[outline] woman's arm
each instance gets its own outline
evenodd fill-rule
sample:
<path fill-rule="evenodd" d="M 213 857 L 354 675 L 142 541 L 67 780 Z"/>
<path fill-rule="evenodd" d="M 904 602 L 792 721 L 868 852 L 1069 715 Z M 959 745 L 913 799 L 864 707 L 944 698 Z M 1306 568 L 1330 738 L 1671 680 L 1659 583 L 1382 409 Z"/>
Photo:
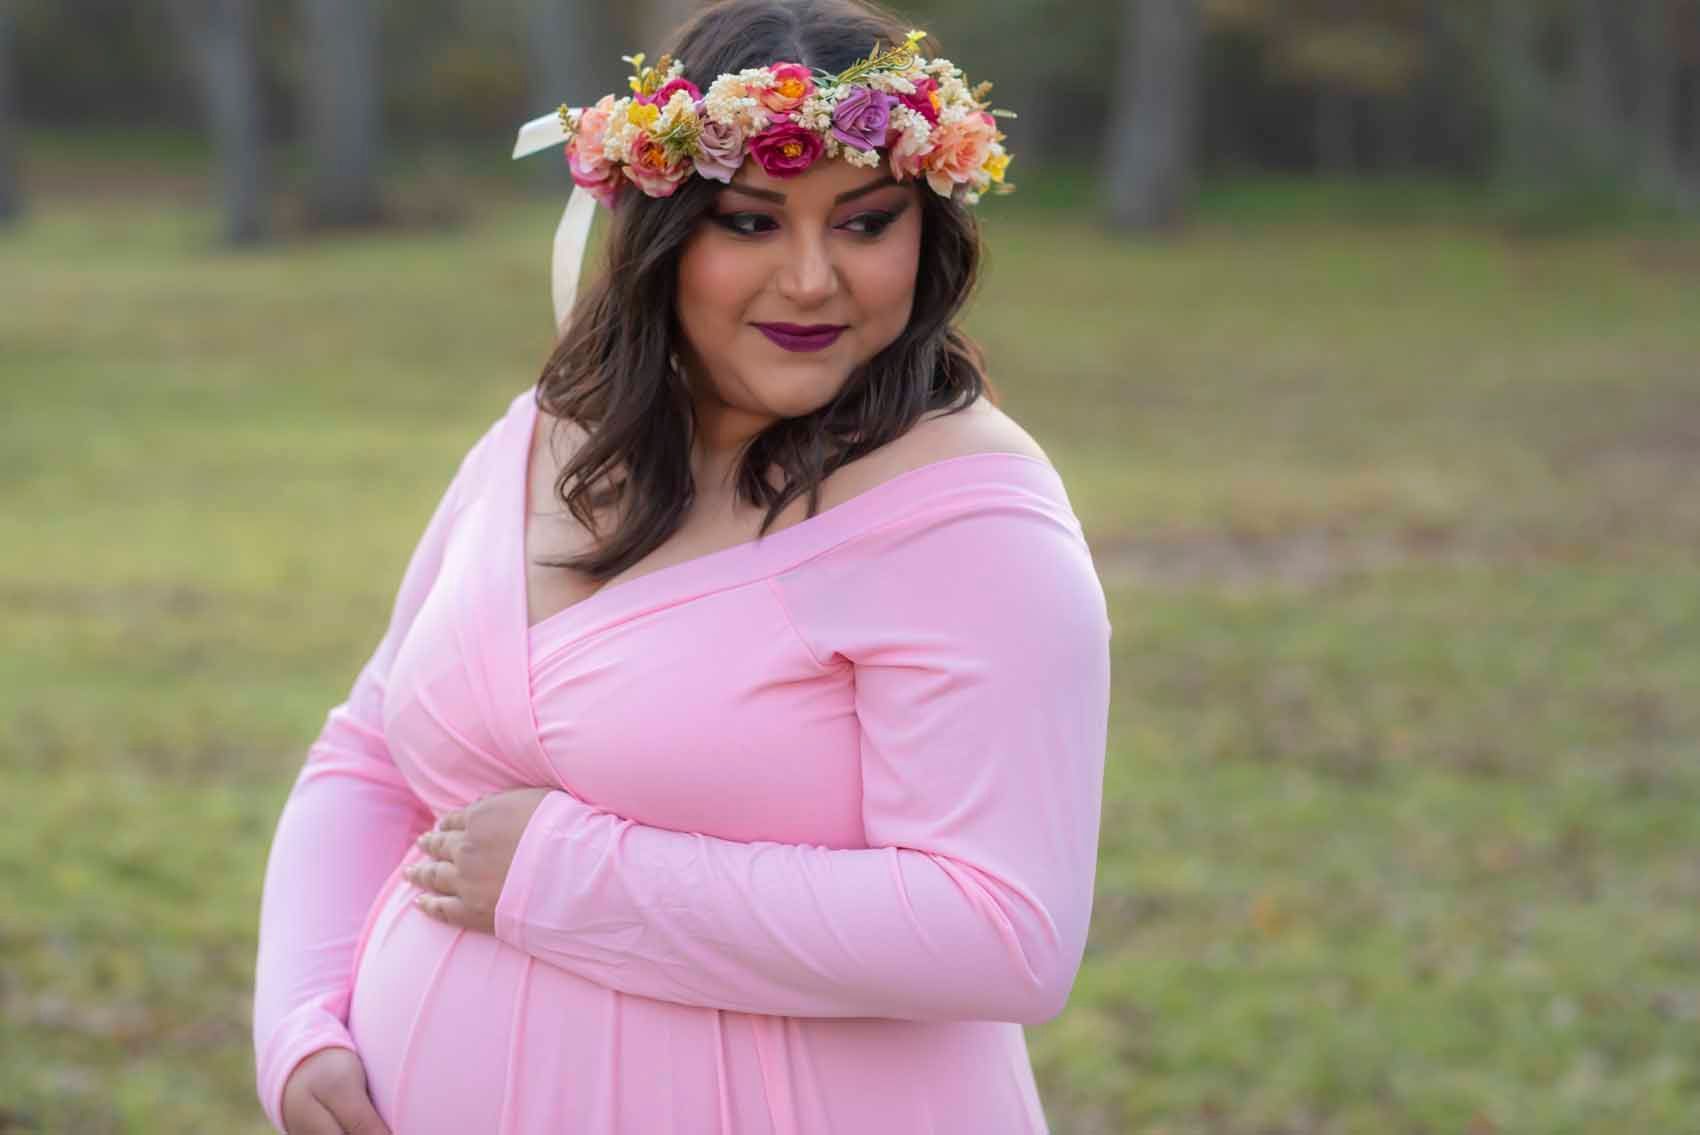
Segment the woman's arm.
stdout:
<path fill-rule="evenodd" d="M 1003 501 L 949 518 L 872 532 L 778 583 L 799 635 L 823 666 L 837 656 L 854 664 L 867 850 L 729 840 L 647 826 L 587 806 L 566 792 L 550 792 L 525 829 L 495 910 L 495 935 L 542 960 L 617 990 L 687 1004 L 765 1014 L 1040 1022 L 1062 1011 L 1084 950 L 1094 882 L 1109 698 L 1109 626 L 1102 589 L 1077 526 L 1054 502 Z"/>
<path fill-rule="evenodd" d="M 281 1098 L 290 1073 L 305 1057 L 325 1047 L 355 1047 L 346 1028 L 355 945 L 378 889 L 407 851 L 414 836 L 431 825 L 432 816 L 407 785 L 391 759 L 383 733 L 382 703 L 390 664 L 440 570 L 445 546 L 473 459 L 490 436 L 489 432 L 468 454 L 428 522 L 404 572 L 386 633 L 356 678 L 347 700 L 332 709 L 308 753 L 279 819 L 267 863 L 262 894 L 252 1013 L 258 1094 L 269 1118 L 282 1131 Z"/>

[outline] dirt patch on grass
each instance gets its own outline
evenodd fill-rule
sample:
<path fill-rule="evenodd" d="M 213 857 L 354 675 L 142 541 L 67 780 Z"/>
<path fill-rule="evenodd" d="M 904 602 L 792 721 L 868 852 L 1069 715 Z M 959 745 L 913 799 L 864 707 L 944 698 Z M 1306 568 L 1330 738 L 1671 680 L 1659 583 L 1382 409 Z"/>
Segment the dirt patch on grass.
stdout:
<path fill-rule="evenodd" d="M 1281 588 L 1310 589 L 1346 578 L 1417 563 L 1487 563 L 1538 554 L 1538 550 L 1520 542 L 1466 536 L 1449 530 L 1421 529 L 1388 533 L 1367 533 L 1320 528 L 1269 534 L 1222 531 L 1206 531 L 1106 538 L 1092 542 L 1094 560 L 1107 583 L 1131 582 L 1160 587 L 1216 586 L 1231 589 Z"/>

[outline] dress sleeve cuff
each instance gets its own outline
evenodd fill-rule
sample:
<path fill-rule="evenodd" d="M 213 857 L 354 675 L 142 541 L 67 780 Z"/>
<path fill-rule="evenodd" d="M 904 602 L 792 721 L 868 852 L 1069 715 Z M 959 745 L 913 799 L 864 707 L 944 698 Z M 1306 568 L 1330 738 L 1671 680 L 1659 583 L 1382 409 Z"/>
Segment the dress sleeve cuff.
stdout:
<path fill-rule="evenodd" d="M 276 1130 L 283 1133 L 282 1101 L 287 1080 L 300 1062 L 321 1049 L 341 1046 L 355 1051 L 354 1042 L 344 1023 L 317 1003 L 302 1006 L 282 1021 L 266 1048 L 258 1069 L 258 1088 L 262 1106 Z"/>
<path fill-rule="evenodd" d="M 529 819 L 518 843 L 493 914 L 495 938 L 523 951 L 526 949 L 525 920 L 530 900 L 540 878 L 545 878 L 548 865 L 545 860 L 550 834 L 571 821 L 583 805 L 568 793 L 556 790 L 548 793 Z"/>

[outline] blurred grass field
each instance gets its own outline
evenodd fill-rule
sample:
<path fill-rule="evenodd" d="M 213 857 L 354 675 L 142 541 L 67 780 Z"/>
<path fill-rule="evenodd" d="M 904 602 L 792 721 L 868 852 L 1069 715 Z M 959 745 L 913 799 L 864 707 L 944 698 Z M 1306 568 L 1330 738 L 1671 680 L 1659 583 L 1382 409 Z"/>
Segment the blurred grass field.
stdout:
<path fill-rule="evenodd" d="M 968 328 L 986 344 L 1005 406 L 1051 452 L 1085 525 L 1113 607 L 1116 686 L 1097 902 L 1089 955 L 1068 1012 L 1028 1036 L 1057 1135 L 1566 1135 L 1700 1132 L 1700 233 L 1659 226 L 1519 243 L 1478 222 L 1365 218 L 1286 190 L 1273 210 L 1225 194 L 1186 243 L 1115 244 L 1063 206 L 995 201 L 983 211 L 991 255 Z M 494 184 L 459 228 L 304 241 L 241 256 L 213 249 L 214 222 L 166 180 L 149 193 L 98 192 L 100 165 L 59 162 L 64 191 L 37 200 L 28 227 L 0 239 L 0 785 L 9 821 L 0 827 L 0 1132 L 262 1132 L 247 1032 L 258 891 L 270 831 L 307 745 L 377 639 L 407 553 L 461 452 L 534 377 L 548 346 L 547 253 L 558 206 Z"/>

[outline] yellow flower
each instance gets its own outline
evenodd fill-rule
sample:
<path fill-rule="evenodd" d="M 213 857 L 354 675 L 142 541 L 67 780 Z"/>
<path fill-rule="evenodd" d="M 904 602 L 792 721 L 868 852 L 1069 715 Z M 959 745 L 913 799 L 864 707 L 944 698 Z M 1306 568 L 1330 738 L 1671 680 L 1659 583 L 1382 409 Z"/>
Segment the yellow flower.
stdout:
<path fill-rule="evenodd" d="M 1008 154 L 992 153 L 987 159 L 982 167 L 989 175 L 994 182 L 1002 182 L 1007 168 L 1012 157 Z"/>
<path fill-rule="evenodd" d="M 660 109 L 652 104 L 642 104 L 634 102 L 629 108 L 627 114 L 628 122 L 643 129 L 648 129 L 652 128 L 661 115 Z"/>

